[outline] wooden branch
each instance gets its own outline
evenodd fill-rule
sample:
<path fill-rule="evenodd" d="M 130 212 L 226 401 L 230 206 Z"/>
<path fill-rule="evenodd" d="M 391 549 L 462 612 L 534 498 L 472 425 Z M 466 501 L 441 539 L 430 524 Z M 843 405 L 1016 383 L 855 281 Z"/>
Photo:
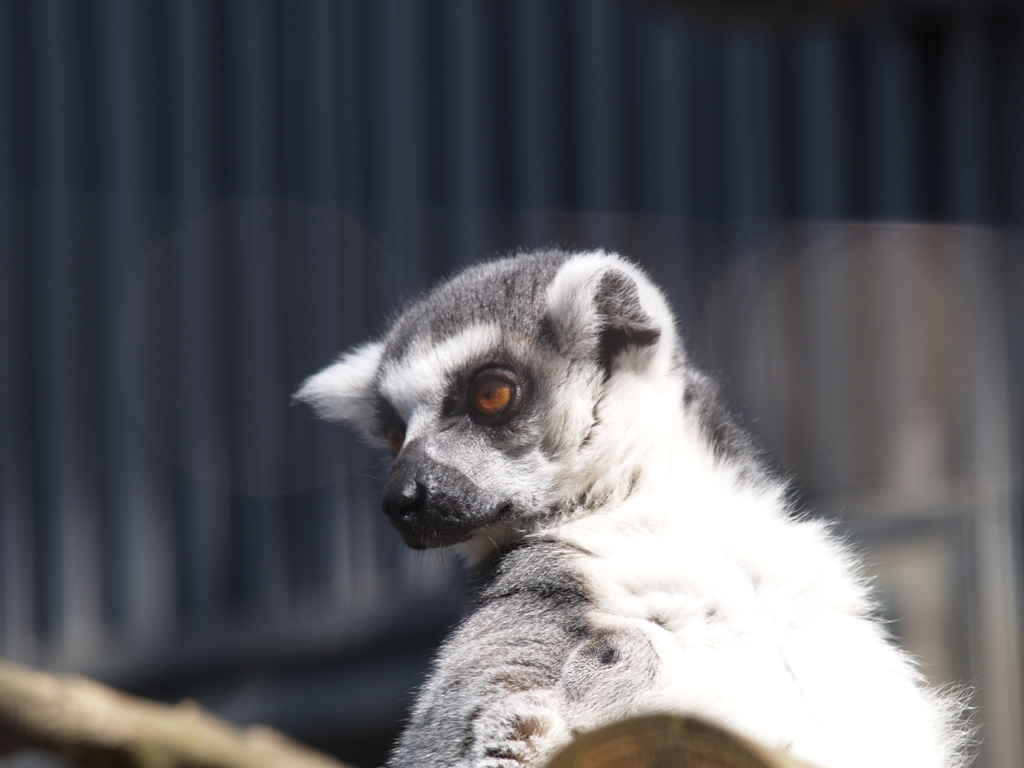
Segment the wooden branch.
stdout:
<path fill-rule="evenodd" d="M 25 747 L 36 747 L 56 752 L 87 768 L 349 768 L 344 764 L 295 742 L 275 730 L 261 725 L 240 729 L 201 709 L 197 704 L 188 702 L 172 706 L 132 696 L 79 676 L 48 674 L 0 659 L 0 755 Z"/>
<path fill-rule="evenodd" d="M 808 765 L 786 754 L 769 749 L 709 723 L 694 718 L 670 715 L 653 715 L 618 722 L 582 735 L 553 758 L 546 768 L 810 768 Z"/>

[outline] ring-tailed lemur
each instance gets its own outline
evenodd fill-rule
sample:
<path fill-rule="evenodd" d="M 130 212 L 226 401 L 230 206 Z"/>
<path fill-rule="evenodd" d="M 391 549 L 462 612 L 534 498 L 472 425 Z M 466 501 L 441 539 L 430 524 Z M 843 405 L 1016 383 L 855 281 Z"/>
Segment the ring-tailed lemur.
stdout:
<path fill-rule="evenodd" d="M 664 297 L 637 267 L 612 254 L 547 252 L 521 255 L 468 268 L 406 307 L 382 340 L 361 345 L 307 381 L 298 394 L 324 417 L 353 424 L 375 444 L 388 447 L 395 458 L 383 494 L 383 511 L 413 548 L 456 547 L 477 563 L 479 582 L 475 609 L 445 642 L 389 763 L 392 768 L 506 768 L 539 765 L 574 734 L 636 713 L 671 712 L 699 715 L 825 768 L 946 767 L 964 764 L 959 702 L 926 689 L 909 659 L 886 640 L 857 563 L 821 522 L 794 517 L 784 484 L 765 470 L 751 444 L 720 406 L 710 381 L 689 365 Z"/>

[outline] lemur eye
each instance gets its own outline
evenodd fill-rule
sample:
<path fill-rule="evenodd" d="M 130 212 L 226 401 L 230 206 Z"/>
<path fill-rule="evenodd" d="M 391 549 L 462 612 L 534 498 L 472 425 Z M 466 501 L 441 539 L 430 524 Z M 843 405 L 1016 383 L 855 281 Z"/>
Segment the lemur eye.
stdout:
<path fill-rule="evenodd" d="M 405 436 L 404 430 L 393 427 L 387 430 L 386 437 L 389 447 L 393 454 L 397 455 L 401 450 L 404 444 Z"/>
<path fill-rule="evenodd" d="M 470 404 L 472 409 L 477 415 L 490 418 L 498 416 L 508 409 L 515 399 L 517 392 L 516 384 L 505 375 L 494 371 L 486 371 L 477 376 L 470 388 Z"/>
<path fill-rule="evenodd" d="M 501 379 L 489 379 L 480 384 L 476 389 L 473 396 L 474 407 L 483 416 L 495 416 L 505 409 L 511 401 L 515 392 L 514 384 Z"/>

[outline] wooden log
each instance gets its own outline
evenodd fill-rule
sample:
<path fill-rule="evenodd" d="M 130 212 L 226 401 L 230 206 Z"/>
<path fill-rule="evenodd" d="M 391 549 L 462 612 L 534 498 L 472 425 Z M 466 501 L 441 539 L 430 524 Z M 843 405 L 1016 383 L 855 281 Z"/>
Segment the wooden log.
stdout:
<path fill-rule="evenodd" d="M 783 753 L 771 750 L 719 727 L 695 718 L 670 715 L 652 715 L 621 721 L 582 735 L 556 755 L 548 764 L 547 768 L 811 768 L 807 764 Z"/>
<path fill-rule="evenodd" d="M 86 768 L 349 768 L 333 758 L 299 744 L 271 728 L 260 726 L 239 728 L 201 709 L 193 701 L 172 706 L 132 696 L 79 676 L 50 674 L 0 659 L 0 755 L 30 746 L 55 752 Z"/>

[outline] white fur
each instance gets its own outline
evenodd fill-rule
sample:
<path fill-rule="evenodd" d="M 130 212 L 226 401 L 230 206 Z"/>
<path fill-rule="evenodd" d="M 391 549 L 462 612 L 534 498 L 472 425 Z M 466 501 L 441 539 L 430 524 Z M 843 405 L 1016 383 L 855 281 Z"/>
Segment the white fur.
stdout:
<path fill-rule="evenodd" d="M 657 683 L 638 697 L 608 697 L 608 711 L 578 713 L 572 727 L 592 727 L 638 713 L 666 711 L 703 716 L 824 768 L 949 765 L 945 704 L 919 686 L 918 675 L 904 656 L 886 642 L 880 630 L 862 617 L 869 605 L 866 590 L 850 570 L 849 559 L 818 524 L 789 520 L 772 494 L 716 491 L 700 485 L 679 491 L 667 489 L 632 495 L 628 501 L 546 531 L 592 554 L 578 558 L 578 567 L 596 597 L 591 619 L 599 628 L 640 630 L 656 649 L 660 664 Z"/>
<path fill-rule="evenodd" d="M 626 365 L 609 379 L 600 406 L 598 424 L 586 447 L 563 469 L 564 483 L 607 499 L 601 508 L 544 531 L 590 554 L 577 557 L 577 565 L 596 601 L 590 619 L 599 627 L 640 632 L 655 647 L 660 663 L 657 683 L 640 695 L 597 697 L 609 705 L 603 712 L 591 706 L 569 718 L 572 728 L 589 728 L 638 713 L 663 711 L 701 715 L 823 768 L 871 768 L 956 765 L 961 734 L 949 714 L 959 706 L 926 689 L 909 659 L 889 643 L 880 627 L 866 617 L 871 607 L 868 591 L 849 553 L 818 522 L 794 520 L 787 507 L 781 483 L 750 483 L 730 462 L 717 460 L 696 425 L 680 407 L 683 383 L 656 358 L 642 373 Z"/>
<path fill-rule="evenodd" d="M 329 420 L 353 424 L 367 436 L 371 436 L 374 428 L 374 400 L 373 383 L 377 375 L 384 346 L 382 342 L 369 342 L 353 349 L 340 357 L 335 363 L 306 380 L 295 396 L 297 400 L 305 402 L 312 406 L 320 417 Z"/>
<path fill-rule="evenodd" d="M 620 270 L 634 279 L 643 309 L 655 320 L 662 334 L 654 350 L 625 351 L 606 383 L 597 367 L 592 371 L 589 381 L 576 381 L 559 389 L 563 394 L 551 417 L 564 420 L 554 432 L 568 449 L 558 473 L 560 487 L 554 494 L 559 501 L 583 496 L 592 499 L 623 495 L 635 480 L 667 476 L 673 469 L 664 462 L 675 454 L 660 449 L 687 431 L 680 410 L 684 383 L 673 372 L 674 362 L 681 361 L 682 352 L 677 342 L 674 319 L 662 294 L 638 268 L 615 255 L 599 251 L 577 255 L 566 262 L 547 290 L 548 311 L 561 338 L 571 339 L 573 344 L 593 347 L 600 327 L 592 304 L 594 287 L 608 270 Z M 581 431 L 593 429 L 584 449 L 579 450 Z"/>

